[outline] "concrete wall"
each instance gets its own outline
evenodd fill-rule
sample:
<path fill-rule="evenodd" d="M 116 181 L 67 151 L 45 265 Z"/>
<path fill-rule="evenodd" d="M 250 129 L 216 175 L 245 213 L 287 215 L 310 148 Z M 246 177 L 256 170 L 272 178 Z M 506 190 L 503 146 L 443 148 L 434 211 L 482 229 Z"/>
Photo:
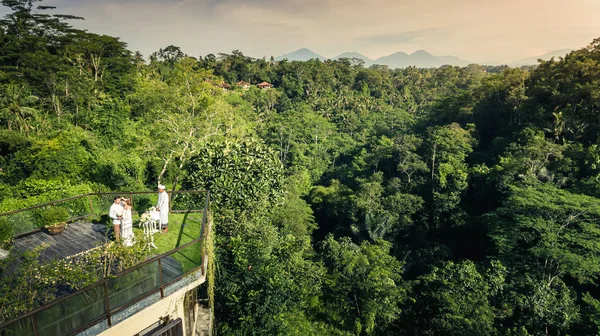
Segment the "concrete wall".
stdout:
<path fill-rule="evenodd" d="M 211 336 L 212 326 L 212 314 L 210 308 L 206 307 L 202 305 L 199 305 L 196 323 L 196 331 L 195 336 Z"/>
<path fill-rule="evenodd" d="M 184 299 L 186 292 L 196 287 L 205 282 L 205 276 L 194 278 L 182 287 L 170 294 L 165 293 L 165 297 L 157 302 L 147 307 L 97 335 L 100 336 L 124 336 L 135 335 L 146 328 L 150 326 L 164 317 L 169 316 L 173 320 L 179 318 L 185 319 L 184 314 Z M 186 325 L 184 322 L 184 336 L 189 331 L 185 330 Z"/>

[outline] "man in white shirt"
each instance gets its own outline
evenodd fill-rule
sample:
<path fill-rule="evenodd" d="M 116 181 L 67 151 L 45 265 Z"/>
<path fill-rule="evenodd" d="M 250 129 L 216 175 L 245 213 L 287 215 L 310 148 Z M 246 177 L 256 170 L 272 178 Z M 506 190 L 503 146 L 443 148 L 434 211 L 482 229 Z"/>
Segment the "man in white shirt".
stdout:
<path fill-rule="evenodd" d="M 123 212 L 123 204 L 121 204 L 121 196 L 115 196 L 113 200 L 115 202 L 111 206 L 109 212 L 109 216 L 113 222 L 113 227 L 116 241 L 120 239 L 121 224 Z"/>
<path fill-rule="evenodd" d="M 165 191 L 166 187 L 160 183 L 158 186 L 158 199 L 156 207 L 156 210 L 160 212 L 160 222 L 162 233 L 168 233 L 168 224 L 169 202 L 169 194 Z"/>

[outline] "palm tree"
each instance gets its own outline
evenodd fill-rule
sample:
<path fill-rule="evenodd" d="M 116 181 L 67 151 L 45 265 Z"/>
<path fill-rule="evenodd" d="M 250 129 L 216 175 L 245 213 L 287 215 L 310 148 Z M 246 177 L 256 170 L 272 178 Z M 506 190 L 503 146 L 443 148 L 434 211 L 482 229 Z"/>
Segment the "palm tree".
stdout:
<path fill-rule="evenodd" d="M 35 128 L 34 124 L 38 117 L 38 111 L 31 106 L 40 99 L 39 98 L 30 94 L 29 90 L 24 87 L 13 84 L 8 84 L 1 94 L 0 97 L 0 103 L 2 107 L 0 111 L 0 117 L 7 126 L 8 130 L 17 130 L 21 132 L 28 133 Z"/>

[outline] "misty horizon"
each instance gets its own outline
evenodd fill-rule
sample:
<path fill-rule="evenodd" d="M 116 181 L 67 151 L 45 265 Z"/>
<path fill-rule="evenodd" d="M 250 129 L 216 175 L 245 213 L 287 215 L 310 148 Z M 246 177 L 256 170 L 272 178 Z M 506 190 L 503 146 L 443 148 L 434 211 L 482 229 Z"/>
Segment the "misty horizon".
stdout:
<path fill-rule="evenodd" d="M 86 20 L 70 22 L 76 27 L 95 33 L 120 37 L 133 50 L 139 51 L 146 56 L 169 45 L 179 46 L 186 55 L 197 56 L 239 50 L 251 57 L 277 57 L 305 47 L 329 59 L 345 52 L 358 52 L 373 60 L 398 52 L 412 53 L 418 50 L 425 50 L 433 55 L 450 56 L 477 63 L 510 63 L 564 49 L 578 49 L 587 45 L 600 35 L 600 23 L 595 16 L 600 10 L 600 1 L 574 0 L 568 3 L 558 0 L 532 0 L 527 2 L 491 0 L 484 3 L 473 0 L 456 0 L 452 1 L 432 0 L 425 2 L 378 0 L 367 2 L 355 0 L 347 1 L 286 0 L 282 1 L 264 0 L 241 1 L 237 0 L 160 0 L 119 2 L 115 0 L 45 0 L 43 5 L 58 7 L 54 12 L 82 16 Z M 7 14 L 5 7 L 0 15 Z"/>
<path fill-rule="evenodd" d="M 402 53 L 411 56 L 415 55 L 421 52 L 424 52 L 435 57 L 455 57 L 461 60 L 477 64 L 503 64 L 502 61 L 473 60 L 464 58 L 459 55 L 443 54 L 435 54 L 424 49 L 420 49 L 412 51 L 399 50 L 390 54 L 377 57 L 369 57 L 364 52 L 353 50 L 344 51 L 333 55 L 326 55 L 310 48 L 306 47 L 302 47 L 284 54 L 282 55 L 267 55 L 256 57 L 250 55 L 246 55 L 255 58 L 269 57 L 282 58 L 285 56 L 303 51 L 307 51 L 312 52 L 326 59 L 336 59 L 347 54 L 358 54 L 368 58 L 371 61 L 377 61 L 383 58 Z M 550 50 L 542 54 L 533 56 L 526 57 L 516 60 L 506 61 L 503 63 L 509 64 L 526 60 L 532 58 L 546 56 L 550 54 L 561 54 L 562 57 L 569 52 L 585 46 L 578 46 L 580 47 L 557 49 L 559 50 Z"/>

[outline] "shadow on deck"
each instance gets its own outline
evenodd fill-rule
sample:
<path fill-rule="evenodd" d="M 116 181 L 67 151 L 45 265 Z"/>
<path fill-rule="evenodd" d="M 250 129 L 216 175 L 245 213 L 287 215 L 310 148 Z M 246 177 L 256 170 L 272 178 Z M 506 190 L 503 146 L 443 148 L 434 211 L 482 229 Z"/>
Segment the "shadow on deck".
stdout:
<path fill-rule="evenodd" d="M 44 244 L 47 246 L 40 254 L 39 260 L 44 263 L 65 258 L 91 249 L 100 245 L 108 242 L 106 234 L 108 228 L 103 224 L 95 224 L 88 222 L 81 221 L 72 223 L 61 233 L 57 235 L 50 235 L 44 232 L 39 232 L 23 237 L 14 240 L 13 251 L 20 252 L 30 251 Z"/>

